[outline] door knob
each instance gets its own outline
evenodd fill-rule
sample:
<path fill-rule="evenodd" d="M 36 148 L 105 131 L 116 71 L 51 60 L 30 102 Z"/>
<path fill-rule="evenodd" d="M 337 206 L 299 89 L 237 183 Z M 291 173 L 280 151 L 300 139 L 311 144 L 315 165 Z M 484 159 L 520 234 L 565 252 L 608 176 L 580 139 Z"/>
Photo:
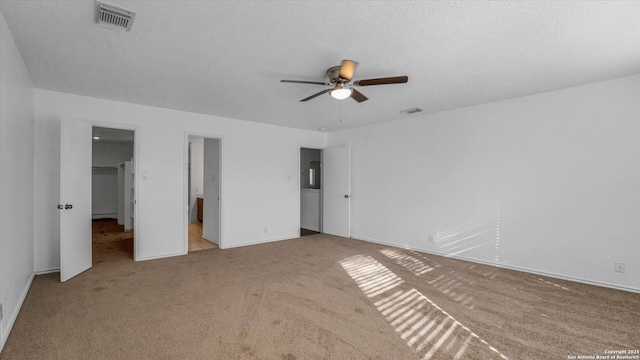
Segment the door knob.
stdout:
<path fill-rule="evenodd" d="M 344 195 L 344 198 L 348 198 L 351 196 L 348 195 Z"/>
<path fill-rule="evenodd" d="M 63 205 L 59 204 L 58 203 L 57 208 L 61 210 L 62 208 L 63 210 Z"/>
<path fill-rule="evenodd" d="M 65 207 L 63 208 L 68 209 L 72 209 L 73 206 L 70 204 L 65 204 Z"/>

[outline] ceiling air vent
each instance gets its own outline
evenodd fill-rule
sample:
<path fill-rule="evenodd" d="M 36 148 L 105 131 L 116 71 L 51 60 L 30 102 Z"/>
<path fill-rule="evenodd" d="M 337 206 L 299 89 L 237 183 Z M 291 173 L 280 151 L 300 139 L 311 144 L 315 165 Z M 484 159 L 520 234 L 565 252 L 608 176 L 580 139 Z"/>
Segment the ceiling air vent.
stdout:
<path fill-rule="evenodd" d="M 411 108 L 409 109 L 408 109 L 400 111 L 401 113 L 412 114 L 417 113 L 423 111 L 423 109 L 419 108 Z"/>
<path fill-rule="evenodd" d="M 96 2 L 96 17 L 99 25 L 113 29 L 123 31 L 130 31 L 135 17 L 135 13 L 131 11 L 103 3 Z"/>

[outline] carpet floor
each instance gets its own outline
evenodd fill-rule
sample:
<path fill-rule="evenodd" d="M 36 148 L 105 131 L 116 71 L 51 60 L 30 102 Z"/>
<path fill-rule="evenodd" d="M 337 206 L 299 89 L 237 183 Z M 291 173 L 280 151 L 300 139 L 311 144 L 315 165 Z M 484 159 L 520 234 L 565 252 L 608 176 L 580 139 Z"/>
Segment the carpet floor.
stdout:
<path fill-rule="evenodd" d="M 134 232 L 131 230 L 125 231 L 123 225 L 118 225 L 117 220 L 111 219 L 92 220 L 92 261 L 94 265 L 98 263 L 117 261 L 133 261 Z"/>
<path fill-rule="evenodd" d="M 213 249 L 198 251 L 185 256 L 139 262 L 128 259 L 94 261 L 93 268 L 62 284 L 57 273 L 36 276 L 2 353 L 0 359 L 392 359 L 566 359 L 571 355 L 604 355 L 605 350 L 638 349 L 640 342 L 640 294 L 560 280 L 349 239 L 319 234 L 297 239 L 225 250 Z"/>

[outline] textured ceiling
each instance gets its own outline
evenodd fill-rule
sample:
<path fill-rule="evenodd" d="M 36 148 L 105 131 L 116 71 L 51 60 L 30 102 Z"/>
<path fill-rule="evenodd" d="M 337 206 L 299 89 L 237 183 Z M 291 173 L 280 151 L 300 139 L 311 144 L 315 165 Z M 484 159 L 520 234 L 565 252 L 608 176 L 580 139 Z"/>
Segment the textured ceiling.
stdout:
<path fill-rule="evenodd" d="M 131 32 L 119 32 L 95 25 L 93 18 L 93 1 L 2 1 L 0 6 L 36 88 L 312 130 L 331 131 L 415 116 L 399 113 L 404 109 L 419 107 L 429 113 L 564 88 L 617 77 L 640 73 L 640 1 L 509 1 L 505 2 L 319 1 L 107 1 L 137 13 Z M 407 75 L 409 83 L 359 88 L 370 99 L 362 104 L 349 99 L 340 101 L 324 95 L 307 102 L 298 101 L 325 88 L 317 85 L 279 83 L 281 79 L 324 81 L 326 69 L 339 64 L 341 59 L 352 59 L 359 62 L 354 79 Z"/>

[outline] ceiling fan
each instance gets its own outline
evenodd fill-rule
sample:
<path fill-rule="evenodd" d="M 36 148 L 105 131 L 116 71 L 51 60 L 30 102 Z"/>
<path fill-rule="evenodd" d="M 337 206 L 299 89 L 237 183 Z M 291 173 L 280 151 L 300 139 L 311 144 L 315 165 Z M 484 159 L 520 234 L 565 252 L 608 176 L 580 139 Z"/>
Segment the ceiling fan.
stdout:
<path fill-rule="evenodd" d="M 341 100 L 350 97 L 360 103 L 369 99 L 353 87 L 355 87 L 390 84 L 407 83 L 409 77 L 403 76 L 380 78 L 361 80 L 357 80 L 350 84 L 349 83 L 351 80 L 357 63 L 352 60 L 342 60 L 341 65 L 332 67 L 327 70 L 327 75 L 329 79 L 328 83 L 323 82 L 288 80 L 282 80 L 279 82 L 288 83 L 298 83 L 331 86 L 332 88 L 326 89 L 301 100 L 301 102 L 307 101 L 317 97 L 328 92 L 333 98 Z"/>

